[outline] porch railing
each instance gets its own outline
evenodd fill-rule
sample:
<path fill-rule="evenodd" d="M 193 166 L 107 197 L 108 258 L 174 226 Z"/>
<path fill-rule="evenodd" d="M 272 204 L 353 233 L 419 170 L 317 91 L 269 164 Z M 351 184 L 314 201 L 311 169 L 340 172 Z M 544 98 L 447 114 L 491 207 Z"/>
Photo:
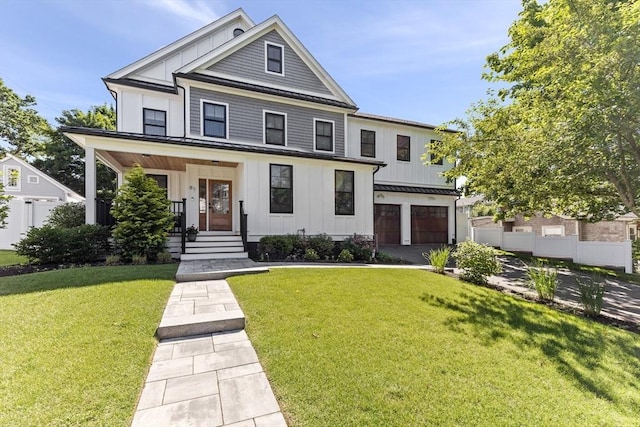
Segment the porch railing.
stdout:
<path fill-rule="evenodd" d="M 247 236 L 247 219 L 248 215 L 246 214 L 244 210 L 243 201 L 239 201 L 240 209 L 240 230 L 244 249 L 245 253 L 248 249 Z"/>
<path fill-rule="evenodd" d="M 112 229 L 116 222 L 114 217 L 112 216 L 110 212 L 112 205 L 112 200 L 96 198 L 95 200 L 96 208 L 96 224 L 107 226 Z"/>
<path fill-rule="evenodd" d="M 170 209 L 174 216 L 174 227 L 171 233 L 175 234 L 179 234 L 181 238 L 181 253 L 185 254 L 186 244 L 186 198 L 184 198 L 180 201 L 171 201 L 171 205 Z"/>

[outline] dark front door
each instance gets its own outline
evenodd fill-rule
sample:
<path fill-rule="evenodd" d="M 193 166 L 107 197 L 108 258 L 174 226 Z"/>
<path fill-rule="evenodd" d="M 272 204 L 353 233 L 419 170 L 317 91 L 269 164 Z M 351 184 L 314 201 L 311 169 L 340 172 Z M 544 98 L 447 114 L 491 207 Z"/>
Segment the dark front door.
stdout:
<path fill-rule="evenodd" d="M 411 244 L 448 243 L 448 207 L 438 206 L 411 206 Z"/>
<path fill-rule="evenodd" d="M 199 226 L 200 230 L 213 231 L 228 231 L 232 230 L 232 183 L 227 181 L 199 179 Z"/>
<path fill-rule="evenodd" d="M 391 244 L 400 244 L 401 229 L 400 210 L 400 205 L 384 204 L 375 204 L 374 223 L 375 234 L 380 245 Z"/>

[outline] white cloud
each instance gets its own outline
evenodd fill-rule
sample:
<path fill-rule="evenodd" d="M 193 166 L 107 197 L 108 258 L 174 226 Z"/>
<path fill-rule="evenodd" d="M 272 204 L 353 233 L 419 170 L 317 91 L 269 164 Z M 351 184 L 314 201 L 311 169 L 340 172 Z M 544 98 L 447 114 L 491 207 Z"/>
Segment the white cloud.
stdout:
<path fill-rule="evenodd" d="M 187 20 L 197 22 L 203 25 L 207 24 L 219 18 L 221 15 L 208 6 L 212 2 L 180 0 L 147 0 L 145 4 L 171 14 L 180 16 Z M 222 10 L 225 6 L 221 3 L 215 3 Z"/>

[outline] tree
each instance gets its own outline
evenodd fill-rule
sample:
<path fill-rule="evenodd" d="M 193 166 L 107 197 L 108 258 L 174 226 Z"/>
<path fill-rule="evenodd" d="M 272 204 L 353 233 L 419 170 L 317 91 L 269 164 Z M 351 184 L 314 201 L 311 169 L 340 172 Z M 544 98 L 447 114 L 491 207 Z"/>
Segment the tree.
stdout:
<path fill-rule="evenodd" d="M 4 194 L 4 186 L 2 182 L 0 182 L 0 228 L 6 228 L 6 219 L 9 212 L 9 208 L 8 203 L 11 198 L 11 196 Z"/>
<path fill-rule="evenodd" d="M 36 104 L 36 100 L 32 95 L 27 95 L 23 98 L 19 97 L 14 91 L 5 85 L 2 79 L 0 79 L 0 137 L 5 143 L 9 145 L 9 153 L 24 157 L 37 155 L 42 149 L 43 142 L 42 138 L 48 131 L 50 127 L 46 120 L 39 115 L 37 111 L 33 108 Z M 0 146 L 0 157 L 2 157 L 4 149 Z"/>
<path fill-rule="evenodd" d="M 116 116 L 114 106 L 106 105 L 94 106 L 87 112 L 76 109 L 63 111 L 61 116 L 56 118 L 58 129 L 52 129 L 48 132 L 48 140 L 43 148 L 43 155 L 32 162 L 35 166 L 68 187 L 80 194 L 85 195 L 85 151 L 64 135 L 58 128 L 65 126 L 72 126 L 116 130 Z M 112 198 L 116 188 L 115 173 L 98 161 L 96 170 L 97 180 L 97 191 L 99 197 Z"/>
<path fill-rule="evenodd" d="M 482 78 L 501 84 L 504 88 L 491 94 L 490 98 L 472 106 L 466 119 L 447 123 L 446 127 L 458 127 L 459 133 L 442 133 L 443 142 L 437 149 L 436 158 L 457 159 L 457 165 L 445 174 L 449 177 L 466 176 L 468 190 L 481 194 L 500 205 L 502 217 L 538 211 L 571 215 L 577 218 L 595 220 L 627 212 L 640 213 L 640 2 L 616 0 L 550 0 L 541 5 L 534 0 L 523 0 L 523 10 L 509 31 L 511 42 L 487 58 L 488 71 Z"/>
<path fill-rule="evenodd" d="M 156 181 L 146 176 L 142 167 L 137 165 L 125 175 L 125 184 L 121 186 L 115 199 L 111 212 L 117 223 L 113 230 L 113 235 L 124 259 L 130 259 L 135 255 L 145 256 L 149 259 L 156 259 L 159 252 L 164 250 L 168 233 L 173 228 L 174 222 L 174 217 L 169 208 L 170 202 L 166 197 L 165 191 L 157 185 Z"/>

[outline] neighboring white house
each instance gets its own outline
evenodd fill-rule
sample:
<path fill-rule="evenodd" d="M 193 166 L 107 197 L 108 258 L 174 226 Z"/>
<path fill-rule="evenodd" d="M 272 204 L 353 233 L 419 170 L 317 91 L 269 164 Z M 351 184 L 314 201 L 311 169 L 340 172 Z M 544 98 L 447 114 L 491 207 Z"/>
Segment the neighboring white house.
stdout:
<path fill-rule="evenodd" d="M 24 161 L 12 155 L 8 155 L 0 161 L 0 172 L 5 194 L 12 197 L 9 203 L 9 210 L 5 228 L 0 228 L 0 249 L 13 249 L 12 244 L 20 241 L 30 227 L 40 227 L 47 221 L 50 212 L 54 207 L 67 202 L 83 202 L 84 198 Z"/>
<path fill-rule="evenodd" d="M 262 236 L 304 232 L 310 234 L 326 233 L 338 241 L 354 234 L 377 235 L 380 244 L 451 243 L 455 237 L 455 183 L 445 181 L 440 174 L 452 164 L 425 166 L 421 157 L 438 138 L 432 125 L 360 113 L 354 102 L 276 15 L 257 25 L 240 9 L 113 73 L 103 79 L 117 103 L 117 131 L 66 127 L 64 133 L 85 150 L 87 162 L 86 199 L 95 200 L 95 160 L 101 161 L 117 172 L 119 184 L 133 164 L 140 164 L 166 188 L 170 200 L 186 200 L 186 224 L 199 226 L 202 235 L 240 234 L 243 222 L 239 202 L 243 201 L 248 246 L 255 245 Z M 183 259 L 210 256 L 202 246 L 187 251 Z M 87 204 L 87 223 L 96 222 L 95 205 Z"/>

